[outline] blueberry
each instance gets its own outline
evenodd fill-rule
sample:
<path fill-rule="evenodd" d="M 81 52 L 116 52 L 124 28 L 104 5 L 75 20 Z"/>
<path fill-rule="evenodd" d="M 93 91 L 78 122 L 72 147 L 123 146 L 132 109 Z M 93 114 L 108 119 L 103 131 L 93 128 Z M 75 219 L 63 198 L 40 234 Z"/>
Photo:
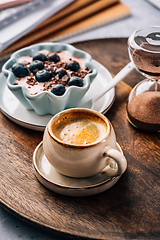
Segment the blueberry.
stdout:
<path fill-rule="evenodd" d="M 42 53 L 36 53 L 33 57 L 33 62 L 35 60 L 46 61 L 47 60 L 46 56 Z"/>
<path fill-rule="evenodd" d="M 55 75 L 57 75 L 58 74 L 60 79 L 65 75 L 68 73 L 64 70 L 66 69 L 60 68 L 55 71 Z"/>
<path fill-rule="evenodd" d="M 65 92 L 65 88 L 62 84 L 58 84 L 54 86 L 53 86 L 51 90 L 52 93 L 58 96 L 62 96 Z"/>
<path fill-rule="evenodd" d="M 33 72 L 36 70 L 42 70 L 44 67 L 44 63 L 42 61 L 38 60 L 34 60 L 34 61 L 30 63 L 29 68 L 30 71 Z"/>
<path fill-rule="evenodd" d="M 66 64 L 65 68 L 68 70 L 74 71 L 78 71 L 80 68 L 80 66 L 78 62 L 73 60 L 71 60 Z"/>
<path fill-rule="evenodd" d="M 50 72 L 46 70 L 43 69 L 43 70 L 38 71 L 35 76 L 37 81 L 40 82 L 46 82 L 50 80 L 52 76 Z"/>
<path fill-rule="evenodd" d="M 73 86 L 74 85 L 80 87 L 84 86 L 83 85 L 83 80 L 81 78 L 77 77 L 71 77 L 68 82 L 68 86 Z"/>
<path fill-rule="evenodd" d="M 50 53 L 48 56 L 48 60 L 53 61 L 55 63 L 59 62 L 60 60 L 60 58 L 58 54 L 54 53 Z"/>
<path fill-rule="evenodd" d="M 13 63 L 12 70 L 12 71 L 16 77 L 21 78 L 22 78 L 28 75 L 29 72 L 26 66 L 20 63 L 15 63 L 14 65 Z"/>

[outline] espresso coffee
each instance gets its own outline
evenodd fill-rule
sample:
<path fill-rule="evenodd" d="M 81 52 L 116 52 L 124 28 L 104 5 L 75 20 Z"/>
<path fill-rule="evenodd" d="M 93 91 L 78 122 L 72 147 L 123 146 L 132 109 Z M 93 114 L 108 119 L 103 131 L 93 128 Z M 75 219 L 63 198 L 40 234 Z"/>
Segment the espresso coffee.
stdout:
<path fill-rule="evenodd" d="M 56 121 L 52 126 L 52 131 L 55 136 L 60 140 L 67 144 L 82 145 L 92 144 L 97 142 L 101 140 L 106 136 L 108 127 L 104 120 L 99 117 L 89 113 L 85 112 L 76 112 L 72 113 L 69 113 L 65 115 L 61 118 Z"/>
<path fill-rule="evenodd" d="M 100 173 L 105 172 L 110 177 L 117 176 L 117 175 L 121 176 L 126 169 L 127 163 L 122 151 L 117 150 L 116 136 L 113 128 L 109 120 L 103 115 L 95 110 L 83 108 L 72 108 L 60 112 L 52 117 L 48 123 L 45 129 L 43 139 L 43 149 L 45 156 L 50 163 L 56 170 L 58 172 L 66 176 L 77 178 L 84 178 L 93 176 Z M 112 167 L 109 161 L 105 161 L 109 158 L 116 162 L 117 170 L 115 170 L 115 164 L 112 170 Z"/>

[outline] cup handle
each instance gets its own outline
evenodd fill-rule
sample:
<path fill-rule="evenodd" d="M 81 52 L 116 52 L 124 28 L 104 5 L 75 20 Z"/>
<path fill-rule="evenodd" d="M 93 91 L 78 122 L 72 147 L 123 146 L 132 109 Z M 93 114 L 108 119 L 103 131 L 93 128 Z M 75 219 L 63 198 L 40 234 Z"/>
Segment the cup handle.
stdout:
<path fill-rule="evenodd" d="M 110 157 L 111 159 L 109 164 L 107 164 L 107 165 L 102 171 L 102 172 L 106 172 L 108 176 L 112 176 L 110 177 L 117 176 L 121 176 L 125 171 L 127 167 L 127 162 L 125 157 L 122 152 L 119 151 L 115 149 L 107 147 L 105 147 L 105 151 L 104 151 L 103 155 L 106 159 L 106 157 Z M 118 169 L 117 171 L 117 166 L 115 169 L 116 163 L 118 165 Z"/>

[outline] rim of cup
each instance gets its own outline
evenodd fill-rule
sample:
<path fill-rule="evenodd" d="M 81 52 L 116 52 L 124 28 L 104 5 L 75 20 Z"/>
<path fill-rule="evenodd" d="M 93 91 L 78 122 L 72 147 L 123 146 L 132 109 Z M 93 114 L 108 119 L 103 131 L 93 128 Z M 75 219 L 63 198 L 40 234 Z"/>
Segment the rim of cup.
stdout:
<path fill-rule="evenodd" d="M 51 138 L 55 139 L 54 140 L 62 145 L 68 146 L 76 148 L 85 148 L 96 145 L 97 144 L 101 142 L 107 138 L 111 132 L 111 124 L 109 120 L 104 115 L 99 112 L 95 110 L 83 108 L 70 108 L 72 109 L 67 109 L 60 112 L 53 116 L 50 120 L 47 125 L 47 129 L 46 129 Z M 61 140 L 55 136 L 52 130 L 52 126 L 54 121 L 57 120 L 63 116 L 69 113 L 73 113 L 71 112 L 84 112 L 92 114 L 97 116 L 103 120 L 107 126 L 107 131 L 105 135 L 100 139 L 92 143 L 88 144 L 81 145 L 70 143 L 66 143 Z"/>

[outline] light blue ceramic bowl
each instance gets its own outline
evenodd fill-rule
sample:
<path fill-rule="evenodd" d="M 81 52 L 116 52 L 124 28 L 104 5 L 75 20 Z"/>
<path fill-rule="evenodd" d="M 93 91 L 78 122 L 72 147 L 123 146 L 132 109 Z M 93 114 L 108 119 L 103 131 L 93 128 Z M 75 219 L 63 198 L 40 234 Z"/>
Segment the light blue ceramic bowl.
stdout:
<path fill-rule="evenodd" d="M 68 44 L 58 43 L 39 43 L 41 44 L 36 44 L 19 50 L 12 54 L 10 59 L 3 65 L 2 71 L 7 79 L 7 86 L 11 91 L 28 110 L 34 110 L 38 115 L 55 114 L 67 108 L 71 108 L 76 107 L 82 98 L 86 93 L 97 74 L 97 70 L 91 62 L 92 58 L 89 54 L 74 47 Z M 35 95 L 31 95 L 28 91 L 26 87 L 18 85 L 13 85 L 16 78 L 10 69 L 11 69 L 12 65 L 16 62 L 19 57 L 26 56 L 32 56 L 36 53 L 43 49 L 45 49 L 54 52 L 65 50 L 69 51 L 73 57 L 82 58 L 86 61 L 85 62 L 84 66 L 92 70 L 92 72 L 86 75 L 84 79 L 84 86 L 82 87 L 72 86 L 68 87 L 65 93 L 61 96 L 57 96 L 53 94 L 49 91 L 44 91 Z"/>

